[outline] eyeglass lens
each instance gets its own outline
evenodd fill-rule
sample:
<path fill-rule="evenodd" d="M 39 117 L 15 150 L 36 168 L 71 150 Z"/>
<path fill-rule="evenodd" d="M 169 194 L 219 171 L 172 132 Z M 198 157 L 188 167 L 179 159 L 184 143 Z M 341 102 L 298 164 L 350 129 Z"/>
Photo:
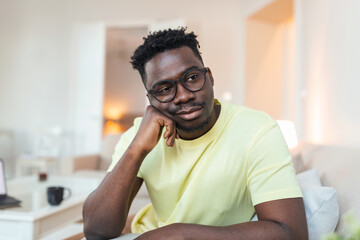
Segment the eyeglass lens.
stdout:
<path fill-rule="evenodd" d="M 194 92 L 198 91 L 204 86 L 205 82 L 205 72 L 201 70 L 197 69 L 188 73 L 180 79 L 180 80 L 185 88 L 190 91 Z M 176 87 L 177 81 L 165 81 L 161 83 L 156 85 L 153 89 L 153 95 L 158 101 L 163 102 L 171 101 L 174 97 L 176 93 Z"/>

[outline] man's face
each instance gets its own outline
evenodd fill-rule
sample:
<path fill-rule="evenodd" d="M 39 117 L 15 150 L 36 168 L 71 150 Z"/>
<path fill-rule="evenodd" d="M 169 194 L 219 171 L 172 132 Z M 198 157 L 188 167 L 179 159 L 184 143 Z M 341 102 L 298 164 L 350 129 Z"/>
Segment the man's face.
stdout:
<path fill-rule="evenodd" d="M 205 129 L 211 124 L 214 124 L 211 117 L 213 113 L 213 101 L 214 97 L 213 90 L 213 80 L 210 70 L 206 74 L 206 81 L 204 86 L 200 91 L 192 92 L 184 88 L 180 82 L 177 85 L 177 92 L 175 98 L 170 102 L 166 103 L 162 103 L 155 99 L 153 96 L 149 95 L 149 99 L 150 103 L 164 114 L 174 120 L 179 131 L 193 133 L 200 132 Z M 189 47 L 183 47 L 158 54 L 145 65 L 146 81 L 146 86 L 150 91 L 156 82 L 167 80 L 173 81 L 182 77 L 184 73 L 194 68 L 203 69 L 204 67 L 200 60 L 197 58 Z"/>

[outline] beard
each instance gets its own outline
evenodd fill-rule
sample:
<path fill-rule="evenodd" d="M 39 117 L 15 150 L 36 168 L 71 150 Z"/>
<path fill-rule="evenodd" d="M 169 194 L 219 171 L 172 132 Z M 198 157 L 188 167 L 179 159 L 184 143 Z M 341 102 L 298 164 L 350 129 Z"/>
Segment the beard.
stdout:
<path fill-rule="evenodd" d="M 178 128 L 178 129 L 188 133 L 192 133 L 195 132 L 200 131 L 206 128 L 210 122 L 210 116 L 208 116 L 208 117 L 205 121 L 201 123 L 196 126 L 187 127 L 179 124 L 176 124 L 176 128 Z"/>

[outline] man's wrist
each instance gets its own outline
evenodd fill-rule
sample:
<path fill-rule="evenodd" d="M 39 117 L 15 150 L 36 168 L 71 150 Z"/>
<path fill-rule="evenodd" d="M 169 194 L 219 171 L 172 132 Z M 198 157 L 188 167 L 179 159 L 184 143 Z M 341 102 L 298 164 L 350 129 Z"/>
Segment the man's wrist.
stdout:
<path fill-rule="evenodd" d="M 151 151 L 150 149 L 150 151 L 146 149 L 141 145 L 134 141 L 128 146 L 127 152 L 133 156 L 133 157 L 137 159 L 141 159 L 141 162 Z"/>

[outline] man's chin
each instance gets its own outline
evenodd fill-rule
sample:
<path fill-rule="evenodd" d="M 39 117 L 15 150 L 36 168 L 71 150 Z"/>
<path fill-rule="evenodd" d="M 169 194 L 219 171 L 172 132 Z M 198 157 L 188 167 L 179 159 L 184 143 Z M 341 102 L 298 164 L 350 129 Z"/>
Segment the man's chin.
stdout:
<path fill-rule="evenodd" d="M 210 117 L 205 120 L 205 121 L 201 123 L 196 125 L 194 124 L 190 125 L 192 126 L 188 126 L 180 124 L 177 123 L 176 125 L 177 129 L 178 129 L 185 132 L 189 133 L 193 133 L 198 132 L 203 130 L 207 127 L 210 122 Z"/>

